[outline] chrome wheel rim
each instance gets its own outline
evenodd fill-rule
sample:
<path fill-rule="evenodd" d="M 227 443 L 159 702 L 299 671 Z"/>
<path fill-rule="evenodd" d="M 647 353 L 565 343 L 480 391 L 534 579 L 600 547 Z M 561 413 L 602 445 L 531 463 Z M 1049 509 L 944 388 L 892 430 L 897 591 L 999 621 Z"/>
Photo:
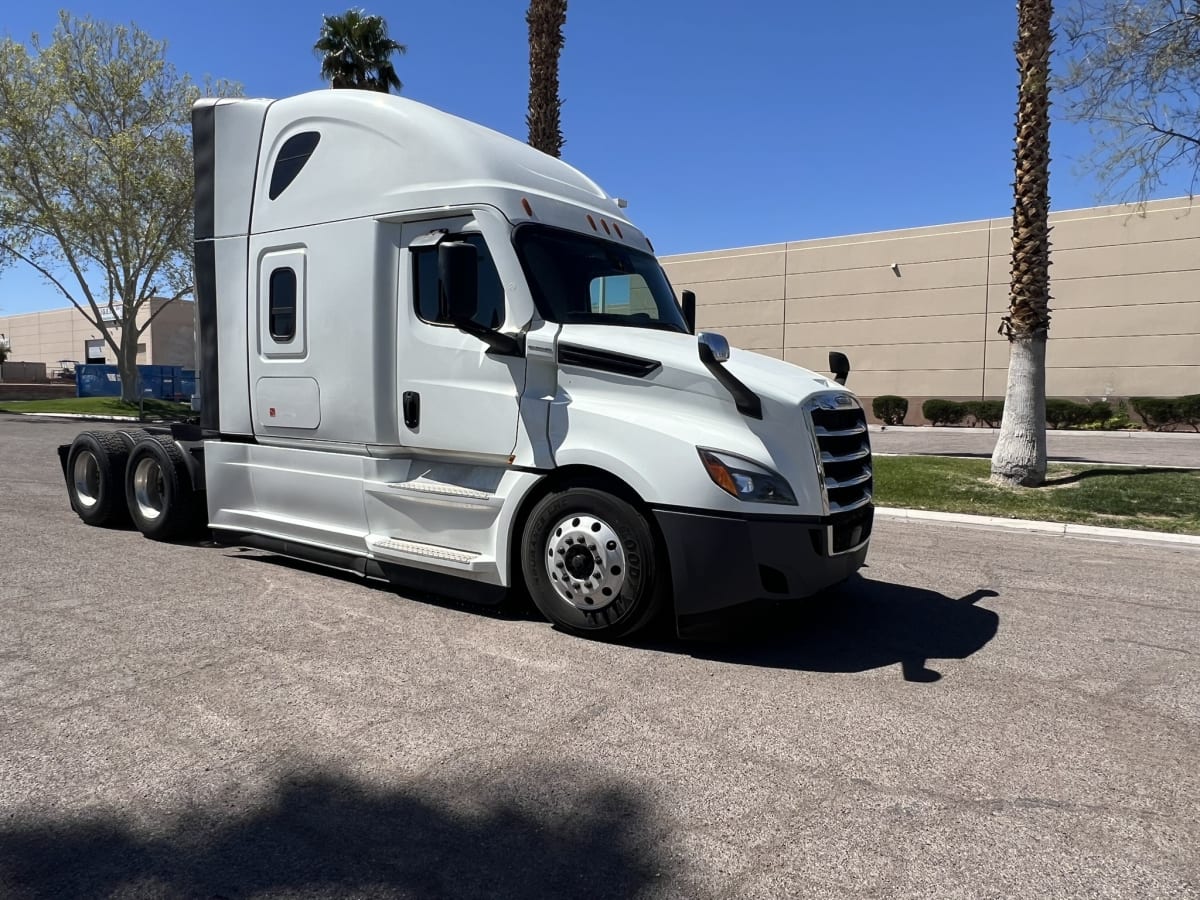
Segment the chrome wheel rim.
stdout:
<path fill-rule="evenodd" d="M 140 515 L 144 521 L 156 521 L 162 514 L 165 506 L 164 495 L 164 482 L 162 469 L 157 460 L 151 457 L 143 457 L 136 465 L 133 476 L 134 498 Z"/>
<path fill-rule="evenodd" d="M 562 519 L 551 529 L 546 548 L 546 560 L 550 581 L 559 597 L 579 610 L 592 611 L 606 607 L 619 597 L 626 575 L 626 557 L 620 536 L 608 523 L 592 515 L 576 514 Z"/>
<path fill-rule="evenodd" d="M 89 509 L 95 507 L 100 498 L 100 469 L 98 461 L 94 453 L 89 450 L 82 450 L 75 458 L 72 475 L 76 499 L 80 506 Z"/>

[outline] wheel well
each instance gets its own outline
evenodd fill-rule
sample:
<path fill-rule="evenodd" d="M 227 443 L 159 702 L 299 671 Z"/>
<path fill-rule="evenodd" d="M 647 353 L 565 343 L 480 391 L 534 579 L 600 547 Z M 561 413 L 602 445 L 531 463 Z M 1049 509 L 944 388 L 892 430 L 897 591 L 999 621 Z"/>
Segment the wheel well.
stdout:
<path fill-rule="evenodd" d="M 665 558 L 665 545 L 657 522 L 646 503 L 632 487 L 612 473 L 586 465 L 571 465 L 554 469 L 532 489 L 522 501 L 513 522 L 509 551 L 510 590 L 519 590 L 524 593 L 521 558 L 522 542 L 525 525 L 532 510 L 541 499 L 551 492 L 576 487 L 589 487 L 607 492 L 628 502 L 644 515 Z M 669 579 L 669 564 L 665 573 Z"/>

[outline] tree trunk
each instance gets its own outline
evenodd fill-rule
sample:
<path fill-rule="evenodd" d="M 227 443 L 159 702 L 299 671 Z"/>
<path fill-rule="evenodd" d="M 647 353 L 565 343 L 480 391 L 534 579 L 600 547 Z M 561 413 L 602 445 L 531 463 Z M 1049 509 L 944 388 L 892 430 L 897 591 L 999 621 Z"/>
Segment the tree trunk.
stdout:
<path fill-rule="evenodd" d="M 529 61 L 530 81 L 527 123 L 529 133 L 528 144 L 554 157 L 559 157 L 564 142 L 560 127 L 559 58 L 564 42 L 563 32 L 567 11 L 567 0 L 531 0 L 526 16 L 529 32 Z"/>
<path fill-rule="evenodd" d="M 127 403 L 138 404 L 141 394 L 141 385 L 140 378 L 137 368 L 137 337 L 136 332 L 130 324 L 129 329 L 134 332 L 130 335 L 123 334 L 120 342 L 117 362 L 121 381 L 121 400 Z"/>
<path fill-rule="evenodd" d="M 1018 35 L 1015 50 L 1020 78 L 1017 103 L 1010 305 L 999 329 L 1010 341 L 1010 364 L 1001 430 L 992 458 L 991 481 L 1011 485 L 1037 486 L 1044 483 L 1046 471 L 1045 372 L 1046 342 L 1050 323 L 1049 128 L 1049 60 L 1053 40 L 1052 21 L 1052 0 L 1018 0 Z"/>
<path fill-rule="evenodd" d="M 1010 360 L 1002 425 L 992 459 L 992 480 L 1010 485 L 1037 486 L 1044 482 L 1047 469 L 1045 402 L 1045 384 L 1046 334 L 1015 336 L 1010 343 Z"/>

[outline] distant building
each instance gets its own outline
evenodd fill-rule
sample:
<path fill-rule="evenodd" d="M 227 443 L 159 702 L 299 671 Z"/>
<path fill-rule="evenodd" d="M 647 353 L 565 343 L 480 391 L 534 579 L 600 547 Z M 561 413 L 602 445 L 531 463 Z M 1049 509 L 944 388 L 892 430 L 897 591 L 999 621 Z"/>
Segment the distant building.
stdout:
<path fill-rule="evenodd" d="M 732 344 L 825 372 L 828 349 L 846 351 L 853 367 L 848 385 L 864 398 L 893 393 L 907 397 L 914 412 L 926 398 L 971 399 L 1004 397 L 1009 354 L 1007 340 L 996 332 L 1007 307 L 1011 248 L 1011 216 L 971 222 L 670 256 L 661 259 L 674 288 L 696 291 L 698 328 L 723 332 Z M 1099 399 L 1147 395 L 1172 396 L 1200 392 L 1200 205 L 1185 198 L 1150 202 L 1143 212 L 1122 205 L 1052 213 L 1051 325 L 1047 356 L 1047 391 L 1050 396 Z"/>
<path fill-rule="evenodd" d="M 49 371 L 59 368 L 62 360 L 116 364 L 115 356 L 99 330 L 74 307 L 0 317 L 0 330 L 11 343 L 9 359 L 15 362 L 44 363 Z M 139 324 L 154 316 L 148 329 L 139 337 L 137 363 L 143 364 L 183 366 L 191 369 L 195 364 L 195 303 L 189 300 L 168 301 L 153 299 L 143 305 L 138 317 Z"/>

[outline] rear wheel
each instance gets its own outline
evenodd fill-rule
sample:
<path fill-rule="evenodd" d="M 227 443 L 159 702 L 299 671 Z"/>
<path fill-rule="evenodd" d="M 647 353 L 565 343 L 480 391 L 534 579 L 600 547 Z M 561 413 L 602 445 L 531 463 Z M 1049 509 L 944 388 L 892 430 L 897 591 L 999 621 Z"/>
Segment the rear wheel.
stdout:
<path fill-rule="evenodd" d="M 547 495 L 532 509 L 522 537 L 522 567 L 528 591 L 540 611 L 553 622 L 569 632 L 609 639 L 627 637 L 649 625 L 664 604 L 668 590 L 664 567 L 660 567 L 657 540 L 643 513 L 624 500 L 594 488 L 572 488 Z"/>
<path fill-rule="evenodd" d="M 129 455 L 125 478 L 125 493 L 129 511 L 135 525 L 148 538 L 167 541 L 188 536 L 198 530 L 199 512 L 196 496 L 182 451 L 168 436 L 148 435 L 138 441 Z"/>
<path fill-rule="evenodd" d="M 124 441 L 113 432 L 83 432 L 73 441 L 67 457 L 67 477 L 69 497 L 72 507 L 86 524 L 98 526 L 126 524 L 129 519 L 123 487 L 126 464 L 129 453 Z"/>

